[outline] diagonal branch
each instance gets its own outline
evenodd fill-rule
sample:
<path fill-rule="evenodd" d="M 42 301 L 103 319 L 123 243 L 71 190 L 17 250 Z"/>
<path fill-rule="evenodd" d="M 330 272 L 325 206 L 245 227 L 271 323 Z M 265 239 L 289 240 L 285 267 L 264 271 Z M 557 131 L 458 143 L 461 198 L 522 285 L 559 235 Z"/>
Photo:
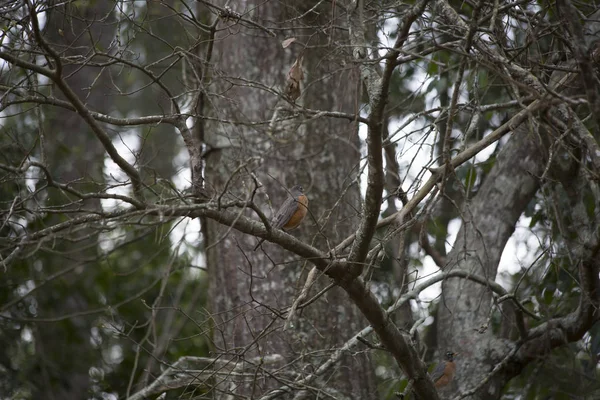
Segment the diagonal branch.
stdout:
<path fill-rule="evenodd" d="M 392 74 L 397 64 L 396 60 L 402 47 L 407 39 L 410 28 L 414 22 L 423 12 L 429 0 L 420 0 L 406 12 L 399 24 L 397 40 L 392 48 L 387 51 L 382 76 L 380 77 L 375 64 L 367 62 L 368 54 L 368 48 L 364 15 L 365 11 L 363 1 L 358 0 L 349 5 L 352 10 L 347 17 L 350 28 L 350 36 L 354 59 L 361 63 L 361 75 L 365 81 L 367 93 L 369 98 L 369 108 L 367 140 L 367 160 L 368 166 L 367 187 L 361 220 L 356 234 L 356 238 L 349 257 L 352 262 L 348 278 L 353 279 L 362 273 L 362 265 L 368 254 L 370 243 L 376 229 L 380 211 L 385 180 L 383 168 L 383 136 L 384 112 L 388 97 Z"/>

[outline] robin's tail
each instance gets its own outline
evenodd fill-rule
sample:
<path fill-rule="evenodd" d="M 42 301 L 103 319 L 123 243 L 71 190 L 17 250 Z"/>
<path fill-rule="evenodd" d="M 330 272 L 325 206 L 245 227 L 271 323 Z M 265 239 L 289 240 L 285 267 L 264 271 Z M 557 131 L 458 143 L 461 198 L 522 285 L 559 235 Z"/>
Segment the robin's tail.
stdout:
<path fill-rule="evenodd" d="M 261 246 L 261 245 L 265 240 L 266 239 L 261 239 L 254 249 L 252 250 L 255 251 Z"/>

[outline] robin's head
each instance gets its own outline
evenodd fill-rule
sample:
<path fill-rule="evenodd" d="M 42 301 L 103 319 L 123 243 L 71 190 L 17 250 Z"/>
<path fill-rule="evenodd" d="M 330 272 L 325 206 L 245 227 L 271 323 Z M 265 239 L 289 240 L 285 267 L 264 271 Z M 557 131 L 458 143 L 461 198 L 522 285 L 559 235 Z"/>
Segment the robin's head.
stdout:
<path fill-rule="evenodd" d="M 300 185 L 295 185 L 290 191 L 291 194 L 296 196 L 304 193 L 304 190 L 302 186 Z"/>
<path fill-rule="evenodd" d="M 454 358 L 458 353 L 453 352 L 451 351 L 447 351 L 444 356 L 445 360 L 452 362 L 454 359 Z"/>

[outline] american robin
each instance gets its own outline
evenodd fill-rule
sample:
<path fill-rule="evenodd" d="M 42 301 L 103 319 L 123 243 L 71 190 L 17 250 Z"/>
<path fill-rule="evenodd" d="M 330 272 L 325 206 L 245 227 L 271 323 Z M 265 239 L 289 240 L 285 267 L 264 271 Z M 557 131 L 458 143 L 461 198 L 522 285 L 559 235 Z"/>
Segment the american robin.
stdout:
<path fill-rule="evenodd" d="M 308 197 L 304 194 L 302 185 L 296 185 L 288 191 L 289 196 L 272 218 L 271 223 L 272 227 L 276 229 L 281 229 L 285 231 L 289 231 L 298 227 L 306 215 L 308 208 Z M 265 239 L 261 239 L 254 250 L 258 249 Z"/>
<path fill-rule="evenodd" d="M 458 354 L 453 352 L 449 351 L 445 353 L 444 360 L 438 364 L 431 374 L 432 381 L 433 381 L 436 388 L 444 387 L 450 383 L 454 377 L 456 369 L 456 365 L 454 361 L 454 357 Z"/>

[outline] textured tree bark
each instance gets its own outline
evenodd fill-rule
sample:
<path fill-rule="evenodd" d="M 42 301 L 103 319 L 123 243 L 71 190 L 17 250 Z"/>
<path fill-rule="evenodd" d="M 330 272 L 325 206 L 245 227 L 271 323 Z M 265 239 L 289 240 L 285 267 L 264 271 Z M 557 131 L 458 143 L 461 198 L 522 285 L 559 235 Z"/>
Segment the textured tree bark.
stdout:
<path fill-rule="evenodd" d="M 302 183 L 310 200 L 309 213 L 301 227 L 293 233 L 325 251 L 332 245 L 355 230 L 360 198 L 357 178 L 360 155 L 356 124 L 343 119 L 319 118 L 310 121 L 298 116 L 285 123 L 271 121 L 292 114 L 275 108 L 290 105 L 269 91 L 258 89 L 246 83 L 260 83 L 269 87 L 282 88 L 287 72 L 302 49 L 297 43 L 284 51 L 280 43 L 284 38 L 297 35 L 300 43 L 309 41 L 307 30 L 287 31 L 285 36 L 271 37 L 263 29 L 235 26 L 236 35 L 229 29 L 217 35 L 215 46 L 215 74 L 220 76 L 221 97 L 209 99 L 213 115 L 221 120 L 233 120 L 236 124 L 214 124 L 207 129 L 206 137 L 209 148 L 206 171 L 206 186 L 218 195 L 225 189 L 244 198 L 251 192 L 254 183 L 248 172 L 255 172 L 265 187 L 253 200 L 270 216 L 263 193 L 267 192 L 274 212 L 287 196 L 286 188 Z M 311 265 L 266 242 L 255 253 L 256 238 L 229 229 L 212 221 L 206 221 L 207 260 L 210 278 L 210 306 L 214 321 L 214 352 L 225 357 L 251 359 L 256 356 L 281 355 L 295 373 L 311 372 L 337 347 L 367 324 L 340 288 L 334 288 L 298 314 L 290 329 L 282 331 L 283 319 L 274 311 L 290 306 L 302 288 Z M 357 71 L 344 65 L 344 48 L 331 45 L 329 35 L 334 35 L 336 43 L 348 41 L 344 33 L 333 31 L 313 36 L 304 54 L 305 79 L 302 96 L 297 102 L 308 108 L 356 113 L 359 100 Z M 377 397 L 369 358 L 361 352 L 348 357 L 317 385 L 355 399 L 367 399 Z M 274 380 L 229 378 L 227 384 L 219 388 L 241 394 L 256 396 L 282 384 Z M 252 19 L 267 28 L 270 21 L 294 18 L 282 4 L 256 2 Z M 330 5 L 320 5 L 311 16 L 313 25 L 331 21 Z M 330 282 L 319 271 L 316 283 L 310 291 L 309 298 Z M 312 4 L 295 8 L 299 15 L 311 8 Z M 248 125 L 257 121 L 268 121 L 262 125 Z M 334 23 L 344 24 L 344 19 Z"/>
<path fill-rule="evenodd" d="M 519 126 L 504 149 L 500 153 L 495 165 L 475 197 L 463 208 L 463 222 L 453 249 L 449 254 L 445 271 L 461 269 L 494 281 L 499 262 L 506 243 L 513 232 L 516 222 L 540 186 L 538 177 L 542 174 L 546 158 L 543 145 L 538 141 L 535 133 L 529 132 L 526 123 Z M 438 312 L 438 341 L 440 351 L 451 350 L 460 353 L 458 360 L 460 376 L 457 380 L 461 389 L 471 388 L 477 385 L 502 357 L 502 350 L 509 352 L 496 339 L 489 324 L 492 294 L 491 290 L 467 280 L 449 279 L 442 284 L 442 298 Z M 496 398 L 502 387 L 491 387 L 478 398 Z"/>
<path fill-rule="evenodd" d="M 492 294 L 490 290 L 467 281 L 454 279 L 443 282 L 442 299 L 438 312 L 438 331 L 440 350 L 452 349 L 461 353 L 458 360 L 460 375 L 449 391 L 454 391 L 458 387 L 462 393 L 469 392 L 469 399 L 498 399 L 505 384 L 521 371 L 527 363 L 560 345 L 580 339 L 597 318 L 597 306 L 599 302 L 597 250 L 593 237 L 585 244 L 595 250 L 587 254 L 581 253 L 578 259 L 582 292 L 579 308 L 563 318 L 554 318 L 527 332 L 521 343 L 504 340 L 494 335 L 491 328 Z M 550 162 L 546 149 L 553 138 L 532 118 L 516 128 L 509 142 L 501 151 L 495 165 L 472 201 L 464 203 L 462 224 L 445 270 L 460 269 L 495 280 L 501 255 L 519 217 L 538 189 L 546 168 L 555 169 L 556 161 Z M 585 130 L 573 111 L 563 104 L 552 108 L 548 102 L 546 115 L 563 135 L 567 126 L 576 126 L 575 131 Z M 559 68 L 550 78 L 549 87 L 567 96 L 582 91 L 577 75 L 569 76 Z M 534 90 L 540 90 L 538 79 L 515 63 L 506 63 L 512 75 L 521 79 Z M 436 1 L 445 19 L 457 27 L 463 28 L 452 9 L 444 1 Z M 518 325 L 519 319 L 508 316 L 512 323 Z M 571 66 L 562 65 L 563 70 L 576 70 Z M 525 332 L 522 322 L 519 331 Z"/>

